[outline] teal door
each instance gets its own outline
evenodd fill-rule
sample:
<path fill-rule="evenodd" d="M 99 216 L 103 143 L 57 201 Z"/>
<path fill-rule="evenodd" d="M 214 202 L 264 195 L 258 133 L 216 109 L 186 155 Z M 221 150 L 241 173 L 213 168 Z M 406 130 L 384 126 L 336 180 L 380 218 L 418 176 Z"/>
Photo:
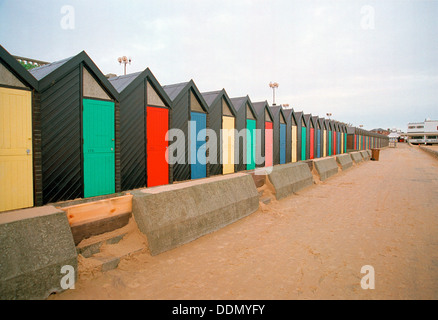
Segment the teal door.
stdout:
<path fill-rule="evenodd" d="M 115 143 L 114 120 L 114 103 L 109 101 L 104 101 L 85 99 L 83 101 L 83 142 L 84 164 L 84 198 L 115 193 Z"/>
<path fill-rule="evenodd" d="M 255 120 L 247 119 L 247 147 L 246 145 L 247 151 L 247 170 L 251 170 L 255 169 L 256 165 L 255 161 L 256 145 L 256 122 Z"/>
<path fill-rule="evenodd" d="M 344 133 L 344 148 L 343 152 L 346 153 L 347 153 L 347 133 Z"/>
<path fill-rule="evenodd" d="M 328 135 L 328 156 L 332 156 L 332 131 L 327 131 L 329 132 Z"/>
<path fill-rule="evenodd" d="M 301 159 L 302 161 L 306 160 L 306 144 L 307 146 L 306 138 L 307 136 L 306 131 L 306 127 L 303 126 L 301 130 Z"/>
<path fill-rule="evenodd" d="M 191 127 L 190 130 L 191 166 L 191 179 L 198 179 L 205 178 L 207 173 L 206 160 L 206 136 L 205 132 L 206 126 L 206 114 L 202 113 L 195 112 L 191 112 L 191 121 L 195 123 L 195 127 Z"/>
<path fill-rule="evenodd" d="M 280 124 L 280 164 L 285 164 L 286 162 L 286 125 L 284 124 Z"/>

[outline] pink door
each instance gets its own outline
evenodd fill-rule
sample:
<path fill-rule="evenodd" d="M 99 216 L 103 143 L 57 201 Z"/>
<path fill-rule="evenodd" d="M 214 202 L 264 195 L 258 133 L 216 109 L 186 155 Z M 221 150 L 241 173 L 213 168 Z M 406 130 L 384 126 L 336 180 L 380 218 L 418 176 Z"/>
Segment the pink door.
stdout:
<path fill-rule="evenodd" d="M 272 122 L 265 122 L 265 167 L 269 167 L 273 165 L 273 126 Z"/>

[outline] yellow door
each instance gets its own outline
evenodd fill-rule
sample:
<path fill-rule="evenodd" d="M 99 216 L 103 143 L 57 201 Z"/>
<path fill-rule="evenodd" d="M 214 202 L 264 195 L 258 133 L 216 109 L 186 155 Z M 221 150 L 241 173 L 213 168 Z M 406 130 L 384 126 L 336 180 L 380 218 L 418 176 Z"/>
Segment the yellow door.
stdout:
<path fill-rule="evenodd" d="M 341 133 L 341 152 L 339 153 L 343 154 L 344 152 L 344 133 Z"/>
<path fill-rule="evenodd" d="M 292 162 L 297 162 L 297 128 L 296 126 L 292 126 Z"/>
<path fill-rule="evenodd" d="M 324 130 L 323 139 L 323 157 L 326 157 L 327 155 L 327 130 Z"/>
<path fill-rule="evenodd" d="M 223 167 L 223 174 L 234 173 L 234 137 L 235 121 L 234 117 L 229 117 L 225 116 L 223 119 L 223 128 L 222 132 L 223 142 L 223 153 L 222 157 Z"/>
<path fill-rule="evenodd" d="M 29 207 L 33 207 L 33 180 L 32 157 L 32 125 L 31 92 L 22 90 L 4 88 L 0 88 L 0 211 L 5 211 Z"/>

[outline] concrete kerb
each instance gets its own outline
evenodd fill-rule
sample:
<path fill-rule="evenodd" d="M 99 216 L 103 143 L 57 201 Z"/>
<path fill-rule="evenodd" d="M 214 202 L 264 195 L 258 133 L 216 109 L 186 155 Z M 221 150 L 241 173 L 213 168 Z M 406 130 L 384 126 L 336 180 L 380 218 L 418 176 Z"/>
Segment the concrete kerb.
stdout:
<path fill-rule="evenodd" d="M 340 154 L 342 155 L 337 155 L 336 158 L 337 163 L 339 164 L 342 170 L 345 170 L 352 167 L 353 166 L 353 162 L 351 156 L 348 154 Z"/>
<path fill-rule="evenodd" d="M 243 173 L 237 173 L 231 175 L 215 177 L 148 189 L 133 191 L 133 213 L 139 229 L 147 237 L 149 249 L 153 256 L 175 248 L 228 225 L 258 210 L 259 206 L 259 196 L 252 177 Z"/>
<path fill-rule="evenodd" d="M 368 152 L 366 151 L 368 150 L 362 150 L 364 151 L 360 151 L 360 153 L 362 157 L 364 160 L 365 161 L 366 161 L 370 160 L 370 156 Z"/>
<path fill-rule="evenodd" d="M 437 150 L 433 150 L 427 147 L 421 145 L 419 146 L 420 150 L 422 150 L 435 157 L 438 158 L 438 152 Z"/>
<path fill-rule="evenodd" d="M 61 286 L 61 280 L 66 274 L 61 273 L 63 266 L 71 266 L 74 271 L 74 279 L 77 280 L 77 254 L 68 220 L 65 212 L 50 206 L 46 206 L 10 212 L 0 214 L 0 300 L 40 300 L 45 299 L 52 293 L 65 291 Z"/>
<path fill-rule="evenodd" d="M 351 152 L 350 155 L 355 164 L 357 164 L 363 161 L 363 158 L 360 152 Z"/>
<path fill-rule="evenodd" d="M 332 176 L 338 173 L 339 168 L 338 167 L 335 157 L 327 157 L 329 158 L 318 159 L 314 160 L 314 165 L 317 172 L 319 176 L 321 181 L 323 181 Z"/>
<path fill-rule="evenodd" d="M 269 181 L 273 186 L 275 190 L 277 200 L 284 198 L 305 188 L 309 186 L 313 185 L 313 176 L 310 169 L 308 164 L 303 162 L 296 163 L 292 163 L 281 165 L 274 166 L 272 172 L 268 176 Z"/>

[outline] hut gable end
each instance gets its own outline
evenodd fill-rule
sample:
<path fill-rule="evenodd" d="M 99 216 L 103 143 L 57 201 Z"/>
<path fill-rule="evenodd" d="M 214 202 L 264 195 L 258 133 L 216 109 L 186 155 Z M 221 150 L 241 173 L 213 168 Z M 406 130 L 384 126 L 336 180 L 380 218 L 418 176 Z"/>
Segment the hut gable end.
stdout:
<path fill-rule="evenodd" d="M 193 91 L 190 91 L 190 103 L 191 111 L 205 113 L 205 112 L 198 100 L 194 94 Z"/>
<path fill-rule="evenodd" d="M 0 64 L 0 84 L 8 86 L 18 87 L 23 88 L 27 88 L 27 86 L 25 85 L 11 72 L 1 63 Z"/>
<path fill-rule="evenodd" d="M 148 80 L 147 83 L 147 104 L 150 105 L 164 107 L 166 107 L 166 105 L 156 91 L 152 86 Z"/>
<path fill-rule="evenodd" d="M 89 71 L 85 68 L 83 68 L 83 95 L 84 97 L 95 98 L 105 100 L 113 100 L 109 96 L 101 86 L 94 78 Z"/>
<path fill-rule="evenodd" d="M 233 113 L 232 113 L 228 104 L 224 98 L 222 98 L 222 112 L 223 116 L 229 116 L 234 117 Z"/>

